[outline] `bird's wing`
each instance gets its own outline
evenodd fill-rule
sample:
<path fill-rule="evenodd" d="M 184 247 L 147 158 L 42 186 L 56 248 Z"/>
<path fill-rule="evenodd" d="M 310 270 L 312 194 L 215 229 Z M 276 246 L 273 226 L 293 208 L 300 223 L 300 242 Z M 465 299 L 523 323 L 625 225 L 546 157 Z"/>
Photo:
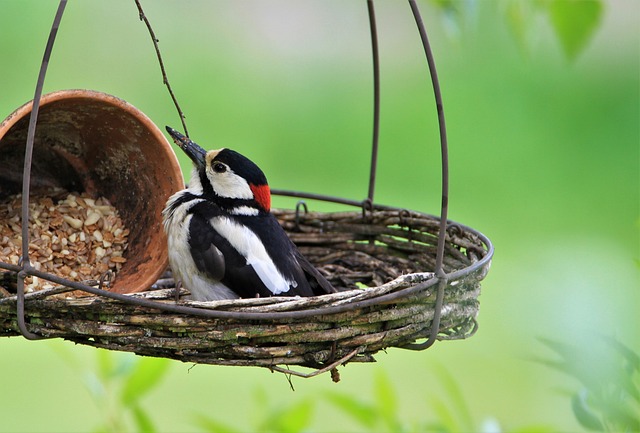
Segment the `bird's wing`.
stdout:
<path fill-rule="evenodd" d="M 272 257 L 267 251 L 265 245 L 253 230 L 231 218 L 223 216 L 211 218 L 210 224 L 220 237 L 220 244 L 216 243 L 219 249 L 222 246 L 230 248 L 224 252 L 228 264 L 230 260 L 234 261 L 234 267 L 227 266 L 227 273 L 225 277 L 237 279 L 239 283 L 247 284 L 247 279 L 254 283 L 257 292 L 263 295 L 270 296 L 284 294 L 288 292 L 292 286 L 296 286 L 298 282 L 284 276 L 277 267 Z"/>
<path fill-rule="evenodd" d="M 271 258 L 280 265 L 282 274 L 291 287 L 284 294 L 291 296 L 311 296 L 338 292 L 331 284 L 302 254 L 288 236 L 273 214 L 266 214 L 262 218 L 250 217 L 242 218 L 238 217 L 245 225 L 262 234 L 262 243 Z"/>
<path fill-rule="evenodd" d="M 311 296 L 338 292 L 331 284 L 302 254 L 288 236 L 273 214 L 267 214 L 261 220 L 245 218 L 246 225 L 259 224 L 263 227 L 263 243 L 266 247 L 269 256 L 274 258 L 282 267 L 281 271 L 291 287 L 286 293 L 288 295 Z"/>
<path fill-rule="evenodd" d="M 190 229 L 190 248 L 198 270 L 213 280 L 222 282 L 241 297 L 288 295 L 313 296 L 337 291 L 315 267 L 304 257 L 290 240 L 275 218 L 257 220 L 253 217 L 245 219 L 229 217 L 220 213 L 218 208 L 202 203 L 195 207 Z M 266 226 L 272 225 L 269 230 L 262 230 L 266 234 L 261 239 L 251 227 L 255 224 Z"/>
<path fill-rule="evenodd" d="M 319 295 L 339 292 L 302 254 L 296 247 L 294 252 L 294 256 L 299 264 L 307 279 L 314 295 Z"/>
<path fill-rule="evenodd" d="M 190 251 L 198 270 L 211 280 L 212 287 L 220 282 L 239 296 L 245 298 L 260 296 L 273 296 L 277 282 L 269 277 L 270 273 L 267 265 L 255 260 L 251 265 L 239 249 L 243 247 L 238 245 L 238 239 L 233 236 L 229 239 L 229 230 L 222 229 L 218 217 L 211 217 L 195 211 L 190 222 L 189 230 L 190 234 L 189 241 Z"/>

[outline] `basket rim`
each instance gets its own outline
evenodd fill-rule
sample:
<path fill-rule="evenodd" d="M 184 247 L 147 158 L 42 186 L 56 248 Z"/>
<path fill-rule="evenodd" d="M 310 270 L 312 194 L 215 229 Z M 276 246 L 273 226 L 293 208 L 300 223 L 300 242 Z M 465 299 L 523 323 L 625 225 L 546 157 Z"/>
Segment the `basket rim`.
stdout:
<path fill-rule="evenodd" d="M 457 227 L 478 237 L 485 247 L 485 255 L 478 260 L 463 268 L 441 276 L 435 275 L 431 278 L 405 288 L 355 302 L 332 306 L 304 309 L 295 311 L 261 312 L 230 311 L 205 308 L 191 302 L 187 305 L 171 304 L 160 302 L 150 299 L 112 292 L 61 278 L 52 281 L 70 288 L 90 293 L 96 296 L 148 308 L 156 309 L 171 313 L 180 313 L 207 318 L 220 319 L 251 320 L 272 320 L 274 314 L 283 319 L 301 319 L 319 315 L 331 315 L 392 301 L 405 297 L 427 289 L 437 284 L 443 280 L 447 281 L 461 279 L 489 265 L 494 253 L 494 247 L 490 240 L 482 233 L 468 226 L 447 220 L 447 227 Z M 386 206 L 382 207 L 376 206 L 376 209 L 401 212 L 407 210 Z M 435 219 L 439 221 L 440 217 L 417 211 L 409 211 L 418 215 Z M 314 212 L 318 214 L 344 214 L 345 210 L 336 212 Z M 16 295 L 3 300 L 8 303 L 10 299 L 16 299 Z M 38 277 L 38 271 L 34 269 L 30 271 Z M 294 212 L 287 208 L 283 211 Z M 0 269 L 4 265 L 0 263 Z M 149 293 L 154 291 L 142 292 Z"/>

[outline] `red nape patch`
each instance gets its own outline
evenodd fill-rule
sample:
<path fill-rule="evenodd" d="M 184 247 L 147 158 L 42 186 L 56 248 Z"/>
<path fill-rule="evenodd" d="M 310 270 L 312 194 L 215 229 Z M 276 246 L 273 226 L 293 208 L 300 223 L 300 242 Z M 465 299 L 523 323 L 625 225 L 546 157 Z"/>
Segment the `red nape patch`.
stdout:
<path fill-rule="evenodd" d="M 271 200 L 270 195 L 270 189 L 268 185 L 258 185 L 250 184 L 250 187 L 253 193 L 255 199 L 258 204 L 266 211 L 270 211 Z"/>

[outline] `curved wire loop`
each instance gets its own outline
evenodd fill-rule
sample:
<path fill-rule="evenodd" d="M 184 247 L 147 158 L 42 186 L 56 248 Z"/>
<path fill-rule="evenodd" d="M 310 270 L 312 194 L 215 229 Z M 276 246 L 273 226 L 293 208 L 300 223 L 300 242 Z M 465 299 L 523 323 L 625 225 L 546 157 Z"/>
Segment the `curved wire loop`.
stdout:
<path fill-rule="evenodd" d="M 435 275 L 438 280 L 438 285 L 434 317 L 431 328 L 431 334 L 427 341 L 421 344 L 415 344 L 404 347 L 414 350 L 423 350 L 432 346 L 437 338 L 442 310 L 442 303 L 444 296 L 444 290 L 447 284 L 448 277 L 443 270 L 444 248 L 447 228 L 448 208 L 449 173 L 448 166 L 448 150 L 445 119 L 441 93 L 434 59 L 424 24 L 415 0 L 409 0 L 410 5 L 420 36 L 427 60 L 436 103 L 441 145 L 442 179 L 442 192 L 440 224 L 437 247 Z"/>
<path fill-rule="evenodd" d="M 304 200 L 300 200 L 296 203 L 295 210 L 295 214 L 294 227 L 295 231 L 301 231 L 300 225 L 300 221 L 301 217 L 300 215 L 300 211 L 301 207 L 304 211 L 305 216 L 308 212 L 308 208 L 307 204 Z"/>
<path fill-rule="evenodd" d="M 44 338 L 27 330 L 24 315 L 24 278 L 28 275 L 32 269 L 29 259 L 29 227 L 28 223 L 29 217 L 29 200 L 32 158 L 36 124 L 39 110 L 40 101 L 47 69 L 54 43 L 66 5 L 67 0 L 61 0 L 58 7 L 51 29 L 46 46 L 37 82 L 28 129 L 23 172 L 22 205 L 21 211 L 22 219 L 22 249 L 21 270 L 18 274 L 17 295 L 17 320 L 19 329 L 25 338 L 33 340 Z"/>

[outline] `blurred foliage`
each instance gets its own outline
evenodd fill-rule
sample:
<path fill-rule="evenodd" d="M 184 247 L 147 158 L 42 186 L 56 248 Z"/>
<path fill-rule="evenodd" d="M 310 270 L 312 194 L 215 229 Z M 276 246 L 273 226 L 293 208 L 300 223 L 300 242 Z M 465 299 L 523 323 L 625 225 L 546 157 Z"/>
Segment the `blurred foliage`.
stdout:
<path fill-rule="evenodd" d="M 565 53 L 570 59 L 574 59 L 586 46 L 598 27 L 602 16 L 603 6 L 601 0 L 586 0 L 558 1 L 548 0 L 543 3 L 553 28 L 563 48 Z"/>
<path fill-rule="evenodd" d="M 360 425 L 364 431 L 395 432 L 405 432 L 414 430 L 409 424 L 398 416 L 398 400 L 394 389 L 388 377 L 385 373 L 379 372 L 375 375 L 373 385 L 372 402 L 368 402 L 359 395 L 354 395 L 345 393 L 331 392 L 326 393 L 326 398 L 338 409 L 344 412 Z"/>
<path fill-rule="evenodd" d="M 583 344 L 572 344 L 546 339 L 540 340 L 557 355 L 557 359 L 537 359 L 542 363 L 577 379 L 582 386 L 578 391 L 570 392 L 571 407 L 576 418 L 584 428 L 595 431 L 618 432 L 640 431 L 640 356 L 627 346 L 610 337 L 596 337 Z"/>
<path fill-rule="evenodd" d="M 325 397 L 339 410 L 345 413 L 358 423 L 362 431 L 373 432 L 406 433 L 431 432 L 443 433 L 466 432 L 496 433 L 504 431 L 498 420 L 491 416 L 480 422 L 475 421 L 461 388 L 456 380 L 448 370 L 441 366 L 436 369 L 437 377 L 444 391 L 437 397 L 432 397 L 419 414 L 419 419 L 406 420 L 399 415 L 399 403 L 397 392 L 386 372 L 379 372 L 375 375 L 374 384 L 373 401 L 368 401 L 361 396 L 338 392 L 328 392 Z M 544 433 L 557 431 L 545 423 L 511 428 L 507 431 L 523 433 L 530 432 Z"/>
<path fill-rule="evenodd" d="M 574 377 L 583 385 L 577 392 L 563 392 L 570 396 L 571 407 L 578 422 L 588 430 L 612 432 L 640 431 L 640 356 L 628 347 L 612 338 L 594 339 L 590 345 L 574 345 L 546 339 L 540 340 L 557 355 L 559 359 L 536 359 L 541 363 Z M 455 378 L 442 366 L 436 369 L 444 394 L 432 397 L 417 421 L 404 419 L 399 414 L 399 402 L 397 393 L 387 373 L 378 371 L 374 378 L 372 394 L 368 400 L 359 394 L 329 391 L 322 398 L 355 421 L 363 432 L 385 432 L 402 433 L 425 432 L 504 432 L 497 418 L 487 418 L 480 423 L 474 420 L 463 392 Z M 99 433 L 135 431 L 140 432 L 163 431 L 156 427 L 151 417 L 141 404 L 143 397 L 159 385 L 170 363 L 164 359 L 146 358 L 98 350 L 96 354 L 96 365 L 80 367 L 69 351 L 64 356 L 83 373 L 88 391 L 105 419 L 92 431 Z M 304 398 L 287 405 L 271 400 L 263 388 L 259 386 L 255 390 L 253 403 L 249 407 L 252 431 L 263 433 L 298 433 L 311 430 L 318 401 Z M 230 422 L 197 413 L 194 418 L 201 431 L 213 433 L 238 433 L 244 431 Z M 552 432 L 556 430 L 548 425 L 538 424 L 508 428 L 512 432 Z"/>
<path fill-rule="evenodd" d="M 254 395 L 254 402 L 248 408 L 251 420 L 251 431 L 263 433 L 299 433 L 308 431 L 313 419 L 316 407 L 314 401 L 308 398 L 299 399 L 295 403 L 284 405 L 279 401 L 271 401 L 264 388 L 257 386 Z M 228 421 L 220 421 L 208 416 L 196 415 L 196 423 L 203 431 L 213 433 L 239 433 L 244 431 Z"/>
<path fill-rule="evenodd" d="M 97 353 L 98 361 L 98 367 L 95 371 L 87 372 L 89 389 L 96 403 L 104 417 L 104 422 L 93 431 L 98 432 L 124 432 L 128 431 L 149 432 L 160 431 L 156 427 L 149 412 L 142 407 L 141 400 L 157 386 L 167 371 L 170 364 L 169 360 L 126 356 L 119 354 L 115 354 L 100 349 Z"/>
<path fill-rule="evenodd" d="M 502 0 L 497 2 L 514 39 L 520 48 L 525 52 L 529 50 L 536 32 L 540 32 L 539 19 L 547 22 L 551 26 L 564 53 L 569 60 L 574 60 L 580 53 L 584 51 L 600 26 L 604 9 L 603 0 L 535 0 L 531 1 L 513 0 Z M 455 33 L 459 33 L 473 21 L 478 9 L 477 3 L 482 0 L 430 0 L 442 16 L 443 22 L 447 24 L 449 29 Z"/>
<path fill-rule="evenodd" d="M 404 420 L 400 415 L 398 393 L 387 373 L 379 370 L 374 378 L 373 391 L 369 401 L 360 394 L 330 391 L 315 399 L 302 398 L 289 405 L 272 399 L 262 386 L 255 387 L 253 402 L 247 402 L 247 411 L 251 426 L 249 431 L 263 433 L 299 433 L 316 431 L 313 426 L 318 404 L 323 399 L 353 420 L 362 432 L 416 433 L 423 432 L 451 433 L 456 432 L 479 432 L 494 433 L 503 431 L 498 421 L 493 418 L 486 418 L 481 424 L 474 420 L 462 390 L 453 376 L 444 367 L 440 366 L 435 370 L 444 391 L 441 396 L 432 398 L 424 407 L 419 419 Z M 157 427 L 149 413 L 141 405 L 142 398 L 160 384 L 169 364 L 167 359 L 137 357 L 127 353 L 118 353 L 99 350 L 96 357 L 96 365 L 79 367 L 71 352 L 65 351 L 64 356 L 83 371 L 87 388 L 96 405 L 102 409 L 103 421 L 91 431 L 98 433 L 117 433 L 131 431 L 152 433 L 164 430 Z M 199 431 L 210 433 L 241 433 L 247 431 L 230 422 L 202 414 L 194 414 L 193 419 Z M 539 424 L 509 429 L 515 433 L 535 432 L 540 433 L 557 431 L 547 425 Z"/>
<path fill-rule="evenodd" d="M 171 362 L 166 359 L 138 357 L 128 353 L 120 353 L 99 349 L 95 353 L 96 360 L 95 365 L 81 363 L 70 350 L 58 350 L 68 364 L 84 378 L 84 383 L 102 418 L 100 424 L 92 429 L 93 433 L 138 432 L 145 432 L 152 433 L 163 430 L 157 428 L 154 422 L 153 417 L 142 405 L 143 398 L 159 385 L 167 372 Z"/>
<path fill-rule="evenodd" d="M 538 18 L 547 21 L 552 28 L 560 45 L 568 59 L 573 60 L 587 48 L 589 42 L 598 29 L 601 22 L 604 8 L 603 0 L 534 0 L 530 1 L 514 0 L 503 0 L 500 4 L 504 19 L 521 49 L 528 51 L 532 43 L 533 33 L 539 31 Z M 430 0 L 442 16 L 443 22 L 447 23 L 456 33 L 469 26 L 477 12 L 479 0 Z"/>

